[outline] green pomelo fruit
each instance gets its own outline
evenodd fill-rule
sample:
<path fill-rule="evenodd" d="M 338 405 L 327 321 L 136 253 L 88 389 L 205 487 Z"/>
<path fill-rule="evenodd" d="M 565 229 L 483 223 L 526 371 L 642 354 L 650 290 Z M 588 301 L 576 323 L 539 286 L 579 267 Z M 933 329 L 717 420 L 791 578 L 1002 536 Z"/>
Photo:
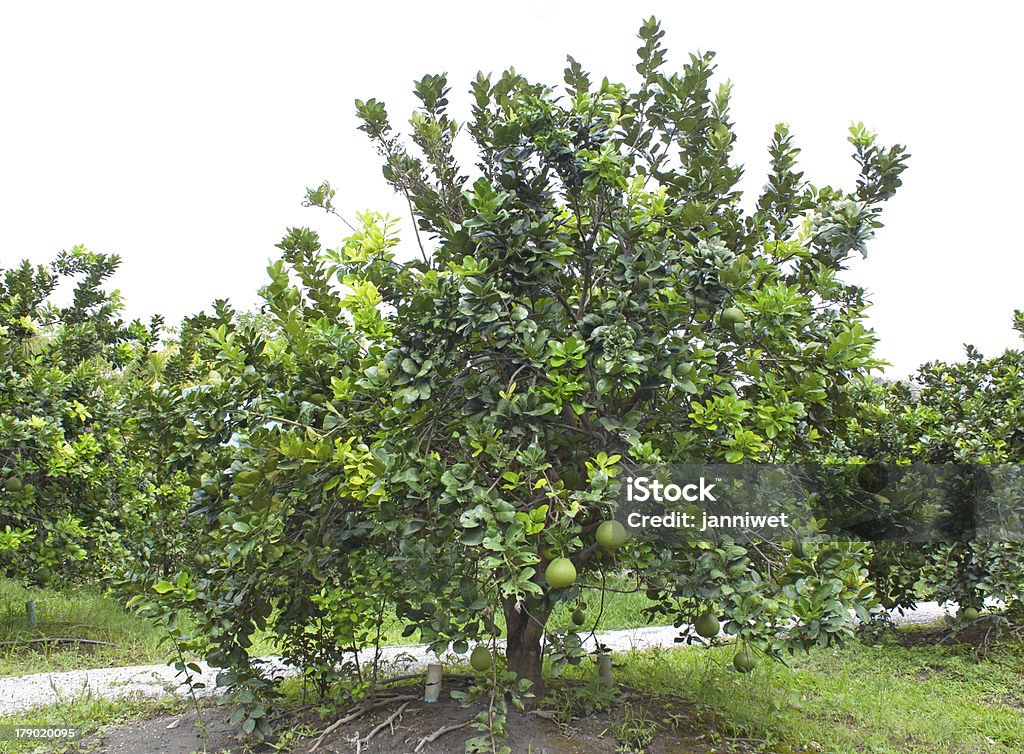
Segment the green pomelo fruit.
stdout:
<path fill-rule="evenodd" d="M 744 322 L 746 318 L 742 310 L 736 307 L 728 307 L 722 312 L 721 319 L 722 325 L 730 329 L 734 329 L 739 324 Z"/>
<path fill-rule="evenodd" d="M 470 664 L 473 669 L 479 672 L 483 672 L 491 668 L 492 662 L 492 656 L 490 651 L 485 645 L 478 645 L 473 650 L 470 657 Z"/>
<path fill-rule="evenodd" d="M 720 631 L 720 623 L 717 617 L 712 612 L 705 612 L 698 617 L 695 624 L 695 628 L 698 635 L 705 638 L 712 638 L 717 636 Z"/>
<path fill-rule="evenodd" d="M 624 544 L 628 536 L 626 529 L 619 521 L 609 520 L 601 523 L 596 532 L 596 538 L 597 542 L 603 549 L 610 550 L 616 550 Z"/>
<path fill-rule="evenodd" d="M 577 573 L 574 565 L 568 558 L 560 557 L 550 561 L 545 572 L 545 577 L 548 585 L 555 589 L 562 589 L 570 586 L 576 581 Z"/>
<path fill-rule="evenodd" d="M 756 667 L 756 661 L 752 654 L 747 649 L 742 649 L 734 655 L 733 662 L 734 667 L 738 672 L 745 673 L 751 672 Z"/>

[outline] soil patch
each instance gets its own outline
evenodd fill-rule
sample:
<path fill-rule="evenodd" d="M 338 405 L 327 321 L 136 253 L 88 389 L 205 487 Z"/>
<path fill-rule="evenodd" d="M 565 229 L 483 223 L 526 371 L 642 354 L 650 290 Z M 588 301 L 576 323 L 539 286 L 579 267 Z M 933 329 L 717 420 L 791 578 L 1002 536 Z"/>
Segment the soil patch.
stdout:
<path fill-rule="evenodd" d="M 627 751 L 655 754 L 708 754 L 712 752 L 742 754 L 770 751 L 761 742 L 749 739 L 731 739 L 717 730 L 715 722 L 704 718 L 697 709 L 674 701 L 643 696 L 625 689 L 624 699 L 609 710 L 570 718 L 543 709 L 536 713 L 510 712 L 507 727 L 510 735 L 504 742 L 514 754 L 606 754 Z M 465 707 L 450 697 L 433 704 L 423 703 L 417 696 L 416 700 L 396 700 L 333 729 L 321 742 L 316 754 L 412 754 L 418 751 L 424 754 L 464 754 L 466 740 L 483 734 L 475 728 L 458 726 L 473 720 L 482 707 Z M 237 726 L 227 725 L 225 709 L 210 707 L 198 719 L 195 712 L 130 723 L 110 729 L 84 744 L 82 751 L 97 754 L 190 754 L 204 752 L 220 754 L 259 754 L 276 750 L 269 746 L 240 741 Z M 300 754 L 310 754 L 323 731 L 352 710 L 344 709 L 325 719 L 308 710 L 279 723 L 278 729 L 291 728 L 288 750 Z M 428 742 L 423 740 L 446 728 L 454 728 Z M 406 703 L 400 715 L 394 714 Z"/>
<path fill-rule="evenodd" d="M 191 754 L 195 752 L 219 753 L 223 750 L 240 753 L 246 751 L 237 736 L 239 727 L 227 724 L 227 712 L 211 707 L 198 716 L 194 711 L 189 713 L 133 722 L 110 729 L 102 736 L 86 743 L 80 751 L 87 752 L 101 752 L 108 754 Z"/>

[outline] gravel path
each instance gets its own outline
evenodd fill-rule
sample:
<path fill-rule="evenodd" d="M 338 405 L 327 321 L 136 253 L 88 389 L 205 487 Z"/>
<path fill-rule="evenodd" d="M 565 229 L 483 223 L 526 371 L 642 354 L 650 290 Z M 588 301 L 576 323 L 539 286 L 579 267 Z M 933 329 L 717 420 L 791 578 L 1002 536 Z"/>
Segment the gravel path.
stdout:
<path fill-rule="evenodd" d="M 188 693 L 173 667 L 166 665 L 149 665 L 59 672 L 0 678 L 0 716 L 23 712 L 37 706 L 53 704 L 89 696 L 115 699 L 132 695 L 140 695 L 153 697 Z M 601 642 L 617 652 L 658 647 L 673 647 L 680 630 L 670 626 L 641 628 L 604 632 L 597 635 Z M 381 648 L 380 665 L 393 673 L 413 672 L 424 668 L 427 663 L 440 661 L 425 645 L 406 645 Z M 948 610 L 935 603 L 922 603 L 917 609 L 904 614 L 894 613 L 893 619 L 900 624 L 930 624 L 941 620 Z M 199 693 L 205 696 L 216 695 L 216 670 L 200 663 L 202 677 L 195 679 L 207 685 Z M 264 667 L 276 673 L 287 674 L 294 671 L 271 657 Z M 373 651 L 365 651 L 360 654 L 360 662 L 367 664 L 373 663 Z M 584 643 L 584 649 L 594 649 L 594 641 L 590 637 Z"/>

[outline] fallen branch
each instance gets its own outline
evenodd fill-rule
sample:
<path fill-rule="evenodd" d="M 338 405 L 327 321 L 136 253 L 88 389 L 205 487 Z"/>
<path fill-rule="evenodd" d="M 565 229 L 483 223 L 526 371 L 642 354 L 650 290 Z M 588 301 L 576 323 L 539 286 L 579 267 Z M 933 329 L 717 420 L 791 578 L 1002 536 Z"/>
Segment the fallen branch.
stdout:
<path fill-rule="evenodd" d="M 467 727 L 474 721 L 471 719 L 459 724 L 450 725 L 440 728 L 422 739 L 420 741 L 414 750 L 414 754 L 420 752 L 426 744 L 431 743 L 435 741 L 447 733 Z"/>
<path fill-rule="evenodd" d="M 410 700 L 403 703 L 401 707 L 393 713 L 385 720 L 368 733 L 366 737 L 362 739 L 362 744 L 366 744 L 378 733 L 386 727 L 391 726 L 394 721 L 401 718 L 402 714 L 412 701 Z"/>
<path fill-rule="evenodd" d="M 426 674 L 425 672 L 395 676 L 377 681 L 378 686 L 388 685 L 405 681 L 416 680 L 424 678 Z M 472 680 L 476 678 L 476 675 L 465 673 L 449 673 L 444 676 L 445 680 L 451 680 L 458 679 L 463 680 L 467 679 Z"/>
<path fill-rule="evenodd" d="M 0 646 L 8 646 L 35 643 L 52 643 L 75 644 L 101 645 L 104 646 L 117 646 L 113 643 L 104 641 L 67 637 L 46 637 L 44 638 L 38 638 L 9 641 L 4 641 L 0 642 Z"/>
<path fill-rule="evenodd" d="M 310 754 L 317 751 L 322 744 L 326 737 L 343 725 L 353 721 L 366 714 L 376 709 L 398 701 L 410 701 L 420 699 L 419 695 L 405 695 L 387 698 L 388 699 L 370 704 L 363 704 L 359 706 L 352 712 L 341 718 L 323 731 L 313 745 L 309 750 Z"/>

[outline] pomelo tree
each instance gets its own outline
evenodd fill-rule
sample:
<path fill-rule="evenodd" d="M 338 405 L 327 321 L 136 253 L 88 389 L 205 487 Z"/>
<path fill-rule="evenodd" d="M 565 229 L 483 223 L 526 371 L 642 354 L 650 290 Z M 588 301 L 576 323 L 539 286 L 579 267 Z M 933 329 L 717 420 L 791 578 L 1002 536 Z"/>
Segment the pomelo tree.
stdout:
<path fill-rule="evenodd" d="M 137 380 L 143 379 L 160 324 L 158 319 L 149 326 L 121 320 L 121 295 L 103 288 L 120 263 L 118 257 L 76 248 L 59 254 L 50 265 L 33 265 L 28 262 L 0 271 L 0 572 L 44 582 L 57 573 L 73 579 L 113 574 L 125 561 L 151 558 L 170 570 L 179 564 L 159 548 L 151 534 L 159 499 L 173 498 L 182 512 L 185 488 L 157 490 L 148 485 L 145 460 L 131 451 L 134 417 L 128 406 Z M 73 288 L 65 303 L 58 303 L 55 294 L 61 284 Z"/>
<path fill-rule="evenodd" d="M 472 119 L 461 125 L 449 113 L 449 88 L 444 75 L 421 78 L 407 140 L 397 133 L 382 102 L 356 102 L 362 125 L 382 155 L 385 177 L 412 207 L 422 259 L 378 267 L 373 280 L 391 328 L 391 346 L 365 383 L 388 392 L 378 443 L 387 463 L 383 479 L 392 517 L 408 522 L 400 544 L 404 572 L 438 576 L 447 613 L 418 611 L 407 617 L 443 635 L 450 625 L 479 625 L 479 608 L 498 602 L 506 622 L 508 666 L 520 676 L 541 684 L 541 641 L 550 610 L 573 589 L 550 587 L 543 576 L 552 559 L 568 558 L 584 581 L 611 560 L 593 540 L 597 527 L 612 515 L 620 468 L 633 464 L 820 460 L 833 446 L 848 388 L 874 367 L 872 334 L 863 326 L 864 292 L 839 277 L 850 254 L 863 253 L 885 202 L 898 189 L 906 155 L 901 146 L 882 148 L 861 125 L 850 130 L 860 176 L 853 190 L 810 184 L 796 168 L 798 150 L 787 127 L 779 124 L 770 142 L 772 171 L 752 210 L 745 212 L 737 186 L 743 170 L 733 162 L 728 82 L 713 87 L 713 55 L 694 55 L 679 73 L 666 73 L 661 29 L 653 18 L 641 27 L 637 87 L 592 78 L 570 57 L 562 93 L 508 70 L 496 80 L 481 74 L 472 84 Z M 777 637 L 796 645 L 823 643 L 849 629 L 848 606 L 871 599 L 863 584 L 858 545 L 834 545 L 820 562 L 773 555 L 735 542 L 675 549 L 634 548 L 621 557 L 665 609 L 694 617 L 702 605 L 723 615 L 727 632 L 778 650 Z M 464 171 L 455 158 L 455 139 L 465 131 L 476 149 L 476 171 Z"/>
<path fill-rule="evenodd" d="M 866 458 L 888 463 L 953 464 L 971 468 L 972 484 L 983 484 L 988 470 L 1007 479 L 1024 460 L 1024 358 L 1017 348 L 988 359 L 974 348 L 968 346 L 963 362 L 927 362 L 908 382 L 864 384 L 849 437 L 851 451 Z M 988 597 L 1019 604 L 1024 553 L 1019 496 L 1004 517 L 1006 531 L 974 531 L 977 523 L 984 525 L 992 510 L 986 510 L 991 490 L 979 487 L 971 491 L 981 502 L 981 509 L 969 508 L 972 520 L 957 522 L 956 530 L 928 542 L 899 542 L 877 547 L 869 569 L 885 606 L 908 607 L 925 598 L 977 607 Z M 1015 313 L 1015 328 L 1024 333 L 1024 314 Z"/>
<path fill-rule="evenodd" d="M 816 460 L 837 448 L 849 420 L 848 391 L 875 365 L 862 290 L 840 276 L 849 257 L 864 251 L 906 164 L 903 147 L 881 147 L 862 125 L 850 129 L 859 178 L 850 190 L 809 183 L 795 165 L 799 151 L 787 127 L 779 124 L 769 142 L 772 168 L 763 191 L 747 211 L 739 191 L 727 82 L 713 88 L 713 55 L 693 55 L 679 73 L 667 73 L 663 33 L 653 18 L 641 27 L 637 86 L 594 80 L 570 57 L 561 93 L 509 70 L 496 79 L 480 74 L 471 86 L 472 118 L 462 125 L 450 115 L 447 77 L 429 74 L 415 84 L 419 106 L 404 139 L 376 99 L 356 102 L 362 127 L 381 153 L 385 178 L 409 201 L 416 227 L 414 253 L 400 255 L 389 224 L 369 216 L 339 250 L 324 250 L 313 232 L 293 228 L 280 244 L 284 257 L 270 268 L 262 325 L 240 322 L 225 310 L 215 316 L 201 350 L 208 373 L 166 398 L 168 437 L 194 439 L 169 457 L 191 465 L 209 565 L 194 574 L 156 584 L 166 603 L 193 608 L 212 643 L 210 661 L 233 670 L 228 680 L 252 730 L 265 728 L 267 681 L 250 662 L 249 651 L 257 627 L 277 632 L 292 659 L 326 679 L 341 658 L 337 650 L 367 645 L 385 615 L 393 614 L 432 646 L 466 652 L 472 642 L 504 636 L 508 668 L 541 691 L 544 640 L 560 658 L 578 656 L 578 639 L 545 630 L 554 605 L 600 585 L 605 570 L 630 569 L 661 612 L 680 625 L 706 613 L 742 643 L 772 654 L 839 640 L 852 629 L 849 607 L 866 615 L 874 596 L 864 579 L 865 547 L 854 542 L 809 547 L 798 555 L 772 544 L 723 540 L 663 548 L 620 542 L 616 531 L 596 532 L 612 516 L 623 469 L 639 464 Z M 456 141 L 465 134 L 477 154 L 475 169 L 466 171 L 456 162 Z M 308 194 L 308 203 L 336 212 L 326 183 Z"/>

